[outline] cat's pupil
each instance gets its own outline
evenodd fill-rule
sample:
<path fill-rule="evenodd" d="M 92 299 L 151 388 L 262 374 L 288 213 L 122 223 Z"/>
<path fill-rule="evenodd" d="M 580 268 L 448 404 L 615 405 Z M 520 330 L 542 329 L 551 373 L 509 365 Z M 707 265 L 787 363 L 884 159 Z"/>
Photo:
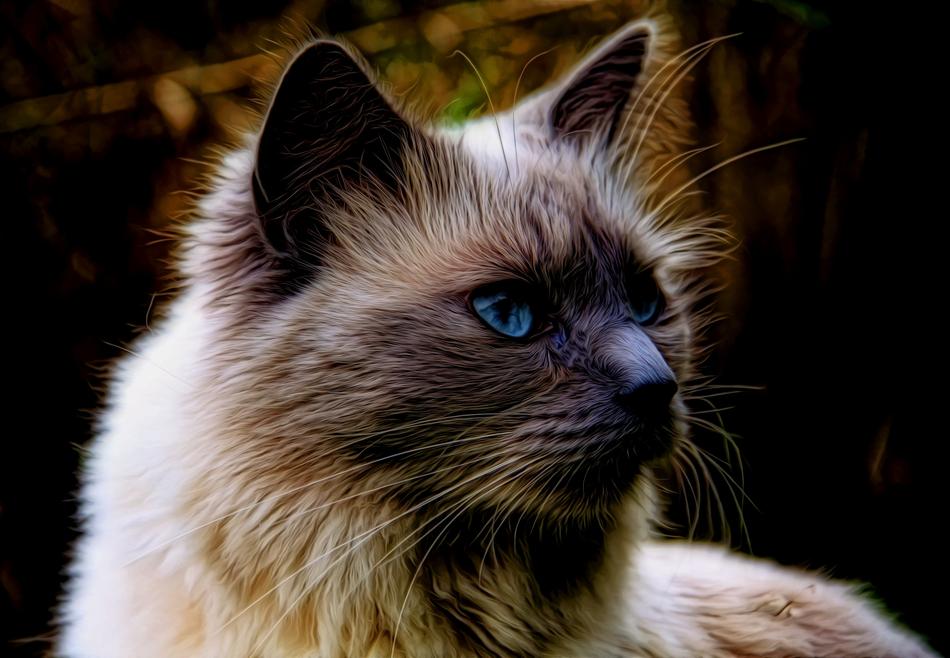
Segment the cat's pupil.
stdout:
<path fill-rule="evenodd" d="M 637 322 L 641 324 L 648 324 L 654 321 L 657 314 L 656 312 L 659 304 L 658 297 L 652 296 L 637 301 L 633 306 L 634 312 L 634 317 Z"/>
<path fill-rule="evenodd" d="M 484 291 L 477 291 L 472 298 L 472 307 L 478 316 L 490 327 L 499 333 L 508 337 L 519 338 L 525 337 L 532 331 L 535 321 L 534 313 L 530 303 L 524 296 L 515 290 L 502 288 Z"/>
<path fill-rule="evenodd" d="M 639 324 L 645 326 L 655 323 L 659 318 L 664 310 L 665 300 L 654 279 L 649 273 L 639 272 L 628 280 L 628 292 L 634 320 Z"/>

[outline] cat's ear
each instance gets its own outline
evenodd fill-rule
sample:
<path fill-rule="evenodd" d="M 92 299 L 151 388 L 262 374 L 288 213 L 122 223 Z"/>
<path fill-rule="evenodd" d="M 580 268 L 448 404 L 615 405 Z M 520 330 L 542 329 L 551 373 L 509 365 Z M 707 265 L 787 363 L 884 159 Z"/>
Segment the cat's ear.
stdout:
<path fill-rule="evenodd" d="M 276 255 L 298 263 L 315 257 L 314 241 L 328 237 L 322 218 L 327 209 L 340 202 L 344 190 L 371 185 L 376 189 L 396 189 L 400 176 L 401 155 L 410 138 L 411 127 L 391 106 L 378 90 L 362 67 L 338 42 L 322 40 L 313 43 L 299 53 L 286 70 L 267 113 L 258 143 L 253 178 L 254 200 L 265 238 Z"/>
<path fill-rule="evenodd" d="M 624 110 L 632 97 L 642 89 L 643 75 L 655 36 L 655 27 L 649 21 L 639 21 L 629 25 L 611 37 L 591 53 L 572 71 L 556 93 L 549 109 L 547 119 L 552 138 L 583 141 L 592 138 L 612 140 L 624 114 Z"/>

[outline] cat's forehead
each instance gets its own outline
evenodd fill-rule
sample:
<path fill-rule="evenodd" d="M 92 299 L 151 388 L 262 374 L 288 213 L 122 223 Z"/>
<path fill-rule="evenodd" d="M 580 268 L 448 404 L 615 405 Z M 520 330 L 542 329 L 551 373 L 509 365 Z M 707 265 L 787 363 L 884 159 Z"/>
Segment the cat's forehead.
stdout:
<path fill-rule="evenodd" d="M 452 150 L 465 165 L 447 170 L 451 179 L 442 183 L 452 191 L 452 199 L 429 209 L 429 221 L 448 223 L 460 239 L 473 241 L 484 240 L 488 245 L 512 242 L 528 260 L 540 260 L 544 264 L 574 265 L 578 261 L 589 262 L 605 258 L 616 258 L 617 254 L 640 251 L 635 226 L 638 210 L 614 179 L 608 162 L 573 149 L 523 141 L 516 150 L 514 142 L 505 143 L 489 132 L 477 131 L 472 138 L 468 130 Z M 428 190 L 423 192 L 427 199 L 437 199 Z M 485 147 L 486 142 L 495 144 L 493 148 Z"/>
<path fill-rule="evenodd" d="M 405 176 L 397 202 L 384 201 L 385 196 L 366 194 L 358 190 L 334 222 L 334 233 L 340 237 L 341 278 L 363 279 L 371 288 L 452 290 L 465 291 L 492 281 L 515 278 L 541 282 L 568 295 L 585 294 L 618 285 L 625 270 L 653 267 L 657 261 L 649 235 L 641 231 L 643 223 L 633 195 L 615 179 L 610 162 L 599 153 L 529 138 L 519 139 L 516 157 L 514 142 L 499 140 L 498 131 L 482 129 L 491 124 L 480 121 L 460 132 L 443 132 L 415 144 L 403 163 Z M 501 122 L 502 136 L 512 124 Z"/>

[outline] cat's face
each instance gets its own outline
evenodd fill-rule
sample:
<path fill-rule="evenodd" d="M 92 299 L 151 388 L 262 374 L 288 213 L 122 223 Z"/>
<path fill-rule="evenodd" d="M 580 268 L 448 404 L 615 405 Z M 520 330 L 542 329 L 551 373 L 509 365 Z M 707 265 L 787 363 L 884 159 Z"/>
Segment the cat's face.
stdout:
<path fill-rule="evenodd" d="M 515 116 L 499 117 L 499 128 L 518 142 L 518 155 L 499 140 L 494 123 L 483 122 L 450 134 L 416 128 L 390 108 L 345 51 L 321 41 L 296 58 L 280 86 L 261 137 L 254 178 L 256 209 L 266 240 L 272 294 L 241 333 L 248 355 L 241 387 L 246 409 L 267 409 L 267 415 L 242 419 L 254 451 L 281 456 L 285 470 L 306 481 L 331 463 L 355 482 L 372 482 L 402 501 L 576 515 L 602 513 L 627 493 L 645 466 L 669 453 L 683 430 L 679 385 L 689 371 L 692 329 L 689 263 L 682 251 L 703 244 L 668 215 L 654 216 L 625 166 L 632 142 L 622 136 L 630 98 L 642 85 L 651 32 L 639 25 L 625 30 L 578 68 L 565 85 L 524 102 Z"/>

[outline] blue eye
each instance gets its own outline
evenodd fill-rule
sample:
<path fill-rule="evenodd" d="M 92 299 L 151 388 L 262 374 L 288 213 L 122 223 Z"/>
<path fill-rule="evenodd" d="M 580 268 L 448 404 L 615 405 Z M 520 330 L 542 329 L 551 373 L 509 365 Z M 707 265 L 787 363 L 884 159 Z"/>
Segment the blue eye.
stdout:
<path fill-rule="evenodd" d="M 628 278 L 627 285 L 627 291 L 634 319 L 640 325 L 647 326 L 656 322 L 660 317 L 665 309 L 665 300 L 653 276 L 648 272 L 638 272 Z"/>
<path fill-rule="evenodd" d="M 636 322 L 642 325 L 649 325 L 656 321 L 659 315 L 659 299 L 655 297 L 642 301 L 638 304 L 634 306 L 634 318 Z"/>
<path fill-rule="evenodd" d="M 516 284 L 505 285 L 501 284 L 478 290 L 471 296 L 471 306 L 478 317 L 494 330 L 503 335 L 514 338 L 523 338 L 532 333 L 536 326 L 535 312 L 526 291 Z"/>

